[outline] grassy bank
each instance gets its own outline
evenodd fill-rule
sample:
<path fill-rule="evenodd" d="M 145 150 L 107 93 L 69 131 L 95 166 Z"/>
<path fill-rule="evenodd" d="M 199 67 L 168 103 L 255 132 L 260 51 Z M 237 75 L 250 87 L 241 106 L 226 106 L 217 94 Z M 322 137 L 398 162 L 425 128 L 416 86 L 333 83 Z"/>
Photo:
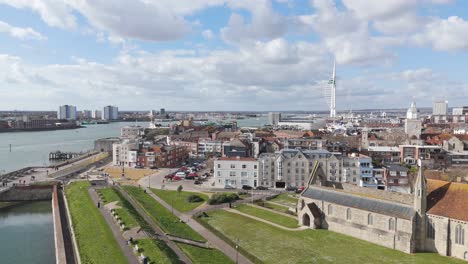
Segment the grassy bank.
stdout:
<path fill-rule="evenodd" d="M 151 227 L 127 200 L 120 194 L 120 192 L 113 188 L 106 188 L 98 190 L 106 204 L 110 202 L 118 202 L 117 205 L 123 207 L 114 210 L 121 219 L 125 225 L 131 228 L 139 226 L 140 227 L 151 232 Z M 178 258 L 172 250 L 162 241 L 146 238 L 148 239 L 138 239 L 136 242 L 143 253 L 148 257 L 149 263 L 178 263 Z"/>
<path fill-rule="evenodd" d="M 89 182 L 76 182 L 67 186 L 65 190 L 73 223 L 73 227 L 76 237 L 82 263 L 101 263 L 103 264 L 128 263 L 124 255 L 116 241 L 110 228 L 104 218 L 96 207 L 88 193 Z"/>
<path fill-rule="evenodd" d="M 240 205 L 235 207 L 235 209 L 246 214 L 254 216 L 271 222 L 282 226 L 290 228 L 294 228 L 298 227 L 298 221 L 294 218 L 282 215 L 263 209 L 256 207 L 255 207 L 248 205 Z"/>
<path fill-rule="evenodd" d="M 135 199 L 158 225 L 166 232 L 172 235 L 193 240 L 202 241 L 206 241 L 203 237 L 192 229 L 186 224 L 180 222 L 178 217 L 175 216 L 168 210 L 160 204 L 158 203 L 150 196 L 141 189 L 137 187 L 131 186 L 123 186 L 122 188 L 134 199 Z"/>
<path fill-rule="evenodd" d="M 325 230 L 286 231 L 258 221 L 233 213 L 220 210 L 209 213 L 209 217 L 203 217 L 199 219 L 209 225 L 232 241 L 239 239 L 239 244 L 242 250 L 246 250 L 264 263 L 332 263 L 378 263 L 407 264 L 466 263 L 462 261 L 440 256 L 434 253 L 422 253 L 411 255 L 398 251 L 393 250 L 364 241 Z"/>
<path fill-rule="evenodd" d="M 192 261 L 195 264 L 219 263 L 228 264 L 235 263 L 220 251 L 216 249 L 207 249 L 181 243 L 176 243 L 182 250 Z"/>
<path fill-rule="evenodd" d="M 179 193 L 179 192 L 171 190 L 167 190 L 151 189 L 151 191 L 167 203 L 173 207 L 180 212 L 187 212 L 192 210 L 196 208 L 208 200 L 208 196 L 204 194 L 195 192 L 187 192 L 183 191 Z M 196 195 L 202 198 L 204 200 L 199 202 L 191 203 L 187 201 L 188 197 L 192 195 Z"/>

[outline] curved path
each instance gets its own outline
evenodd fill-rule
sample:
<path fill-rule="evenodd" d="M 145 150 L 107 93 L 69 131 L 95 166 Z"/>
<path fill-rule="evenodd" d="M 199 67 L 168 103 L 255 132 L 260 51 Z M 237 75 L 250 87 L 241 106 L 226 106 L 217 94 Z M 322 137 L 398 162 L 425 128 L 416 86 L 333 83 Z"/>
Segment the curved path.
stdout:
<path fill-rule="evenodd" d="M 229 212 L 238 214 L 255 220 L 271 225 L 284 230 L 291 231 L 299 231 L 307 229 L 309 227 L 303 226 L 296 228 L 291 228 L 285 227 L 281 225 L 268 221 L 264 219 L 253 216 L 239 211 L 234 209 L 228 208 L 224 208 L 224 210 Z"/>
<path fill-rule="evenodd" d="M 130 246 L 128 246 L 127 242 L 121 233 L 120 229 L 114 221 L 111 215 L 104 207 L 103 203 L 101 202 L 102 206 L 98 209 L 105 219 L 108 225 L 111 229 L 114 236 L 116 240 L 124 254 L 130 264 L 137 264 L 139 263 L 137 259 Z M 95 188 L 92 187 L 88 189 L 88 192 L 95 205 L 97 205 L 99 198 Z"/>
<path fill-rule="evenodd" d="M 163 200 L 153 193 L 150 189 L 146 189 L 147 193 L 154 199 L 168 210 L 173 211 L 176 216 L 183 221 L 185 221 L 193 230 L 197 232 L 201 235 L 213 246 L 221 251 L 232 260 L 235 262 L 236 260 L 236 254 L 238 258 L 238 263 L 245 264 L 253 264 L 250 260 L 238 252 L 234 248 L 211 232 L 196 221 L 194 220 L 190 220 L 193 214 L 185 214 L 178 211 L 174 209 L 168 204 Z"/>

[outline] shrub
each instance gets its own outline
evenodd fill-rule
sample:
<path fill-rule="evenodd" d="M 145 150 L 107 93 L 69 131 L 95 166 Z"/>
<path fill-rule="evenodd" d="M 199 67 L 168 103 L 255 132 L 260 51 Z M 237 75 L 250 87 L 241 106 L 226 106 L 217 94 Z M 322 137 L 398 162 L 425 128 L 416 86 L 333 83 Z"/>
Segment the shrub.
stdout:
<path fill-rule="evenodd" d="M 235 201 L 239 199 L 239 196 L 235 193 L 216 193 L 212 195 L 213 196 L 209 199 L 208 203 L 211 205 L 215 204 L 219 204 L 231 202 Z"/>
<path fill-rule="evenodd" d="M 204 200 L 203 198 L 197 195 L 191 195 L 187 197 L 187 201 L 190 203 L 192 203 L 203 202 Z"/>

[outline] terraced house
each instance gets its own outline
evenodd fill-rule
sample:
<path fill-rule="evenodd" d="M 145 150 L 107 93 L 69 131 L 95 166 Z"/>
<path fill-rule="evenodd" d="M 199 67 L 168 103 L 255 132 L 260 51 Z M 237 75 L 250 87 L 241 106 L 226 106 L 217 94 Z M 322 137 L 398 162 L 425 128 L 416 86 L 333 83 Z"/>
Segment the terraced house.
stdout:
<path fill-rule="evenodd" d="M 316 162 L 313 169 L 313 174 L 297 205 L 298 220 L 301 225 L 316 229 L 327 229 L 408 253 L 421 252 L 436 252 L 442 255 L 468 260 L 468 240 L 466 239 L 468 227 L 468 185 L 460 183 L 454 183 L 432 180 L 426 180 L 420 167 L 413 194 L 406 194 L 366 188 L 345 184 L 337 184 L 329 181 L 320 163 Z"/>

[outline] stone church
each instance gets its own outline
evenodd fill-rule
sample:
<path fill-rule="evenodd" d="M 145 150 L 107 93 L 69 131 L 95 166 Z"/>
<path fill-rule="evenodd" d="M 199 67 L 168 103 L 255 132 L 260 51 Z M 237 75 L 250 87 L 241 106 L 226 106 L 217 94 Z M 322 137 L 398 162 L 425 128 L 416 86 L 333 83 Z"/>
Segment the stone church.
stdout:
<path fill-rule="evenodd" d="M 359 187 L 341 183 L 328 182 L 320 165 L 316 163 L 312 171 L 308 186 L 302 193 L 297 208 L 299 224 L 314 229 L 326 229 L 408 253 L 423 252 L 436 252 L 442 255 L 468 260 L 468 234 L 468 185 L 434 180 L 426 180 L 420 167 L 413 194 L 404 194 Z"/>

